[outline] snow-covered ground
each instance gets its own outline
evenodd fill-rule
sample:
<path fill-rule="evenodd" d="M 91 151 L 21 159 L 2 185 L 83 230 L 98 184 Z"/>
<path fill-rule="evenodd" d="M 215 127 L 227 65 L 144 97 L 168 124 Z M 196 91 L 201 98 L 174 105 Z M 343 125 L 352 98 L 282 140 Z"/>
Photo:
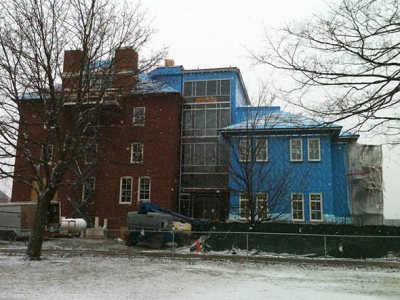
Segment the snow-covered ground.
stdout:
<path fill-rule="evenodd" d="M 210 261 L 190 258 L 182 259 L 143 257 L 133 256 L 129 257 L 67 256 L 46 254 L 43 260 L 39 262 L 25 260 L 23 256 L 0 254 L 0 299 L 155 299 L 309 299 L 400 299 L 400 275 L 398 268 L 394 269 L 373 267 L 330 267 L 312 264 L 276 263 L 256 263 L 234 262 L 227 260 Z"/>

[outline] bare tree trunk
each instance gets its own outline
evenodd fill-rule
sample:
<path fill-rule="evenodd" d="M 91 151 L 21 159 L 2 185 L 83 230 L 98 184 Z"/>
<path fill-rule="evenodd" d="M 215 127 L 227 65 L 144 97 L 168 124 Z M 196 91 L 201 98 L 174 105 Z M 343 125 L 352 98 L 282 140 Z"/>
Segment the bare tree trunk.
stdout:
<path fill-rule="evenodd" d="M 34 221 L 31 236 L 28 245 L 26 253 L 30 260 L 40 260 L 43 240 L 43 237 L 47 223 L 48 215 L 48 210 L 50 202 L 54 195 L 51 195 L 51 192 L 47 192 L 43 198 L 38 199 L 37 208 L 36 208 Z"/>

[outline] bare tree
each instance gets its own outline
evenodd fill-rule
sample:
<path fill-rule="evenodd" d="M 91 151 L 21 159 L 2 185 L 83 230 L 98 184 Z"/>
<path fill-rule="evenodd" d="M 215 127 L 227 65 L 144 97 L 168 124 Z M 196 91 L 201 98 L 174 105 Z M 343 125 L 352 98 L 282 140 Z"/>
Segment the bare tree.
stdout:
<path fill-rule="evenodd" d="M 342 0 L 338 2 L 331 2 L 327 13 L 314 17 L 306 24 L 293 24 L 282 29 L 276 35 L 266 34 L 266 51 L 251 54 L 256 61 L 290 73 L 296 86 L 286 90 L 293 103 L 312 112 L 330 122 L 352 118 L 356 128 L 365 131 L 384 133 L 392 143 L 397 143 L 400 130 L 398 109 L 400 100 L 399 54 L 400 46 L 398 37 L 400 32 L 400 9 L 398 0 Z M 305 93 L 311 93 L 317 89 L 321 98 L 325 92 L 326 102 L 308 103 L 301 100 Z"/>
<path fill-rule="evenodd" d="M 284 115 L 278 111 L 278 107 L 271 106 L 272 101 L 267 104 L 260 100 L 257 106 L 244 108 L 243 122 L 234 125 L 228 129 L 223 129 L 222 133 L 227 147 L 230 153 L 230 175 L 229 186 L 230 192 L 239 196 L 240 200 L 237 207 L 231 206 L 231 212 L 236 212 L 241 219 L 245 219 L 252 224 L 269 221 L 277 220 L 290 211 L 291 204 L 287 197 L 288 191 L 292 189 L 297 190 L 294 182 L 293 171 L 290 166 L 279 165 L 282 153 L 274 151 L 269 151 L 269 142 L 274 143 L 277 134 L 273 131 L 283 124 L 289 123 L 300 126 L 295 119 L 287 120 Z M 274 99 L 265 86 L 261 90 L 259 99 Z"/>
<path fill-rule="evenodd" d="M 127 93 L 122 85 L 116 90 L 110 91 L 108 81 L 115 68 L 115 54 L 118 49 L 128 48 L 140 51 L 148 42 L 153 32 L 146 20 L 146 15 L 138 3 L 131 4 L 108 0 L 12 0 L 0 2 L 0 107 L 1 111 L 0 134 L 0 177 L 22 182 L 31 187 L 37 193 L 37 208 L 34 226 L 27 252 L 30 259 L 40 259 L 43 233 L 46 225 L 46 215 L 49 204 L 61 187 L 66 174 L 75 168 L 80 161 L 92 153 L 99 120 L 104 117 L 104 103 L 112 99 L 117 99 Z M 79 49 L 79 59 L 69 66 L 69 73 L 63 72 L 63 55 L 65 49 Z M 136 73 L 150 68 L 159 62 L 166 50 L 161 50 L 142 60 Z M 13 161 L 16 157 L 22 163 L 17 174 L 13 172 Z M 78 178 L 82 181 L 90 172 L 80 169 Z M 35 134 L 32 128 L 40 126 L 45 133 Z M 137 74 L 130 74 L 129 80 L 133 80 Z"/>

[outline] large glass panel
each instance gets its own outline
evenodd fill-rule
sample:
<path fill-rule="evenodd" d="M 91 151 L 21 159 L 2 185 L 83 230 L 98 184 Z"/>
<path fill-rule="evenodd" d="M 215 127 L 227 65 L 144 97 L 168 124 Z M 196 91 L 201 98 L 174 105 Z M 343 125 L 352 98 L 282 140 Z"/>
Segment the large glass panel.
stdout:
<path fill-rule="evenodd" d="M 192 121 L 192 111 L 184 111 L 184 129 L 192 129 L 193 126 Z"/>
<path fill-rule="evenodd" d="M 228 146 L 225 145 L 227 144 L 220 144 L 218 145 L 219 151 L 219 155 L 218 164 L 224 166 L 229 164 L 229 151 Z"/>
<path fill-rule="evenodd" d="M 183 161 L 184 165 L 191 165 L 192 163 L 191 156 L 192 158 L 191 151 L 191 144 L 183 144 L 183 150 L 182 148 L 183 154 Z"/>
<path fill-rule="evenodd" d="M 197 111 L 193 111 L 195 118 L 194 123 L 195 135 L 200 136 L 204 136 L 205 134 L 205 111 L 203 110 L 195 110 Z"/>
<path fill-rule="evenodd" d="M 205 144 L 205 165 L 215 165 L 216 153 L 216 144 Z"/>
<path fill-rule="evenodd" d="M 196 84 L 196 96 L 205 96 L 206 94 L 206 81 L 197 81 Z"/>
<path fill-rule="evenodd" d="M 221 80 L 221 95 L 230 95 L 230 80 Z"/>
<path fill-rule="evenodd" d="M 191 81 L 186 81 L 188 82 L 184 82 L 184 96 L 193 96 L 193 90 L 192 86 L 193 86 Z"/>
<path fill-rule="evenodd" d="M 204 160 L 204 144 L 193 144 L 194 148 L 194 155 L 193 159 L 194 161 L 194 165 L 204 165 L 205 161 Z"/>
<path fill-rule="evenodd" d="M 220 124 L 219 128 L 223 128 L 230 125 L 230 110 L 226 109 L 224 109 L 220 111 L 221 115 Z"/>
<path fill-rule="evenodd" d="M 211 81 L 207 81 L 207 94 L 208 96 L 212 96 L 217 94 L 217 81 L 215 80 L 209 80 Z"/>
<path fill-rule="evenodd" d="M 217 128 L 217 111 L 213 109 L 214 110 L 207 110 L 206 113 L 206 128 Z"/>

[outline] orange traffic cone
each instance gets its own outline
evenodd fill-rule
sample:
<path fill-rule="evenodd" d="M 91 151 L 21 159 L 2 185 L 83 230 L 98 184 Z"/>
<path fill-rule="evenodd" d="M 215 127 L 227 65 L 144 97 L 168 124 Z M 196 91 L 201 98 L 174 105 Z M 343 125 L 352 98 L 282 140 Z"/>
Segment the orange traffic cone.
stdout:
<path fill-rule="evenodd" d="M 201 252 L 201 245 L 199 241 L 200 240 L 196 240 L 196 251 L 197 253 Z"/>

